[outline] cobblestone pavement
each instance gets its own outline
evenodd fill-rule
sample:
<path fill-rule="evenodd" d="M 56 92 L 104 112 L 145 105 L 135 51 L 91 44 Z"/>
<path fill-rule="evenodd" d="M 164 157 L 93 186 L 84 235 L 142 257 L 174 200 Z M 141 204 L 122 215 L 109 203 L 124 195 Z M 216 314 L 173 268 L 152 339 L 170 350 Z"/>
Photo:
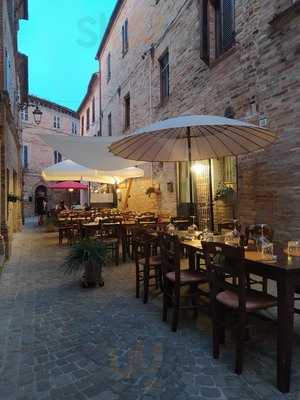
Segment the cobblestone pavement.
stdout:
<path fill-rule="evenodd" d="M 132 264 L 105 267 L 105 287 L 97 289 L 80 289 L 77 278 L 65 276 L 58 268 L 67 250 L 57 246 L 56 234 L 43 233 L 34 227 L 27 227 L 22 234 L 17 234 L 14 243 L 14 256 L 6 267 L 0 279 L 0 400 L 59 400 L 63 399 L 122 400 L 162 400 L 240 399 L 297 399 L 297 391 L 300 399 L 300 340 L 296 336 L 296 350 L 291 395 L 281 395 L 275 388 L 275 330 L 273 325 L 261 323 L 247 346 L 247 350 L 244 373 L 239 377 L 233 373 L 233 353 L 231 345 L 222 351 L 220 360 L 213 360 L 211 356 L 209 321 L 204 316 L 195 321 L 190 314 L 182 320 L 177 334 L 172 333 L 169 326 L 161 321 L 161 302 L 159 298 L 153 299 L 146 306 L 134 297 L 134 268 Z"/>

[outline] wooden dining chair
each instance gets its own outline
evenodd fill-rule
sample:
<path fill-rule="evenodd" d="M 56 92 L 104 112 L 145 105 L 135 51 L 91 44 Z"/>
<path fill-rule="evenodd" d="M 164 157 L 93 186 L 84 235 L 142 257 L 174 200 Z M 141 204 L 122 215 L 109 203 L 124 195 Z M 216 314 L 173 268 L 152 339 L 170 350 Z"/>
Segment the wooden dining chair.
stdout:
<path fill-rule="evenodd" d="M 235 226 L 240 233 L 242 228 L 240 224 L 236 224 L 232 221 L 229 222 L 223 222 L 218 224 L 218 233 L 221 234 L 225 231 L 233 231 L 235 228 Z"/>
<path fill-rule="evenodd" d="M 219 358 L 220 343 L 225 340 L 226 317 L 226 311 L 230 310 L 236 314 L 237 320 L 234 326 L 231 321 L 230 327 L 235 329 L 236 333 L 236 342 L 235 371 L 238 375 L 242 373 L 244 353 L 244 342 L 248 326 L 248 314 L 256 311 L 265 309 L 276 306 L 277 302 L 276 298 L 260 291 L 250 290 L 248 288 L 247 272 L 243 247 L 235 247 L 227 245 L 223 243 L 207 242 L 202 242 L 202 246 L 204 251 L 210 284 L 211 304 L 213 332 L 213 355 L 215 359 Z M 230 284 L 226 278 L 236 277 L 237 285 Z"/>
<path fill-rule="evenodd" d="M 162 260 L 163 286 L 163 321 L 167 321 L 168 313 L 168 308 L 173 308 L 172 331 L 176 332 L 178 327 L 179 313 L 181 310 L 188 309 L 193 309 L 195 312 L 205 306 L 198 302 L 198 297 L 205 293 L 199 289 L 199 285 L 206 284 L 208 282 L 206 273 L 198 272 L 200 271 L 185 270 L 181 269 L 181 244 L 179 238 L 176 236 L 172 236 L 165 233 L 160 236 L 160 248 Z M 184 300 L 190 304 L 184 304 L 183 300 Z"/>
<path fill-rule="evenodd" d="M 146 305 L 148 301 L 150 287 L 161 288 L 162 291 L 162 282 L 161 259 L 160 255 L 153 255 L 158 253 L 156 248 L 158 244 L 157 239 L 151 235 L 145 229 L 137 228 L 133 232 L 133 250 L 136 268 L 136 297 L 140 298 L 140 288 L 143 287 L 143 301 Z"/>
<path fill-rule="evenodd" d="M 176 227 L 177 230 L 187 230 L 191 223 L 189 219 L 190 218 L 179 217 L 175 217 L 171 219 L 172 224 Z"/>
<path fill-rule="evenodd" d="M 261 237 L 262 233 L 262 229 L 261 225 L 258 224 L 254 225 L 256 224 L 248 226 L 245 228 L 245 245 L 250 246 L 252 245 L 251 240 L 252 241 L 256 242 L 257 238 Z M 269 292 L 268 291 L 268 279 L 263 277 L 262 279 L 255 278 L 252 276 L 248 276 L 248 283 L 249 287 L 257 286 L 257 285 L 262 287 L 262 291 L 265 293 Z M 266 225 L 264 225 L 263 232 L 264 232 L 264 236 L 271 242 L 272 242 L 274 234 L 273 230 L 270 226 Z"/>
<path fill-rule="evenodd" d="M 97 239 L 106 245 L 108 250 L 111 254 L 112 257 L 115 261 L 115 265 L 119 265 L 120 244 L 121 242 L 120 223 L 109 223 L 105 222 L 100 225 L 100 229 L 96 237 Z"/>

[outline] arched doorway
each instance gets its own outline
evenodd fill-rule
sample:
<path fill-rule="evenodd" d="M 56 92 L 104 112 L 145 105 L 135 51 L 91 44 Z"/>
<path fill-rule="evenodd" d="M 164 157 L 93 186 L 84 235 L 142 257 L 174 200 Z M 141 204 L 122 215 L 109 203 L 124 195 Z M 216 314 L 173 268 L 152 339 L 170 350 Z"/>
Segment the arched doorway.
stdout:
<path fill-rule="evenodd" d="M 42 197 L 45 198 L 47 198 L 47 187 L 44 185 L 40 185 L 36 188 L 35 193 L 35 214 L 37 214 L 37 209 L 38 199 Z"/>

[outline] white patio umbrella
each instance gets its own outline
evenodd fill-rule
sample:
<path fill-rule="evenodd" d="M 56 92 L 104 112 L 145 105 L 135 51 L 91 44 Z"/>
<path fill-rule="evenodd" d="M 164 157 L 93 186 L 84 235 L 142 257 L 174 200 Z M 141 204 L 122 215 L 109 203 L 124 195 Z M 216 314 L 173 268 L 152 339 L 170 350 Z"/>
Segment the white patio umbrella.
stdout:
<path fill-rule="evenodd" d="M 162 162 L 179 161 L 198 161 L 213 158 L 218 158 L 226 156 L 237 156 L 261 149 L 272 143 L 276 140 L 277 135 L 269 130 L 242 121 L 215 116 L 190 115 L 190 116 L 183 115 L 154 123 L 138 130 L 133 134 L 125 137 L 111 144 L 110 150 L 117 156 L 132 160 L 154 162 L 158 161 Z"/>
<path fill-rule="evenodd" d="M 111 144 L 110 148 L 111 152 L 117 156 L 133 160 L 155 162 L 171 162 L 188 161 L 191 168 L 191 161 L 197 161 L 228 156 L 236 156 L 259 150 L 273 143 L 276 139 L 277 135 L 271 131 L 242 121 L 217 116 L 199 115 L 183 115 L 176 117 L 167 119 L 152 124 L 138 130 L 133 134 L 125 137 Z M 190 173 L 190 202 L 193 206 L 192 183 L 192 178 Z"/>
<path fill-rule="evenodd" d="M 144 176 L 144 172 L 142 169 L 134 167 L 124 168 L 124 169 L 109 171 L 101 171 L 88 168 L 84 166 L 78 164 L 70 160 L 66 160 L 51 166 L 47 168 L 42 171 L 42 177 L 47 181 L 58 181 L 79 180 L 83 181 L 96 182 L 108 184 L 114 184 L 119 183 L 129 178 L 136 178 Z"/>
<path fill-rule="evenodd" d="M 94 170 L 109 171 L 113 171 L 136 166 L 137 165 L 142 164 L 142 162 L 130 161 L 120 157 L 115 157 L 109 150 L 109 146 L 119 137 L 98 137 L 78 136 L 47 133 L 40 133 L 39 135 L 40 139 L 50 146 L 55 150 L 59 151 L 63 156 L 81 165 Z"/>

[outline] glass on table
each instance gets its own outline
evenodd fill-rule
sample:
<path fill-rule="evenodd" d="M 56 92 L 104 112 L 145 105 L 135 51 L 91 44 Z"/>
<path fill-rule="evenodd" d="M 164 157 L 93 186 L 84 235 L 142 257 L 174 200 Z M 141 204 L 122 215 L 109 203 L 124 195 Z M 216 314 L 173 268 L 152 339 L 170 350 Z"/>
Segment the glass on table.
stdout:
<path fill-rule="evenodd" d="M 171 235 L 175 235 L 176 231 L 176 228 L 174 224 L 173 225 L 171 221 L 167 226 L 167 233 Z"/>
<path fill-rule="evenodd" d="M 300 255 L 300 240 L 293 240 L 288 242 L 288 254 L 292 256 L 293 255 Z"/>

